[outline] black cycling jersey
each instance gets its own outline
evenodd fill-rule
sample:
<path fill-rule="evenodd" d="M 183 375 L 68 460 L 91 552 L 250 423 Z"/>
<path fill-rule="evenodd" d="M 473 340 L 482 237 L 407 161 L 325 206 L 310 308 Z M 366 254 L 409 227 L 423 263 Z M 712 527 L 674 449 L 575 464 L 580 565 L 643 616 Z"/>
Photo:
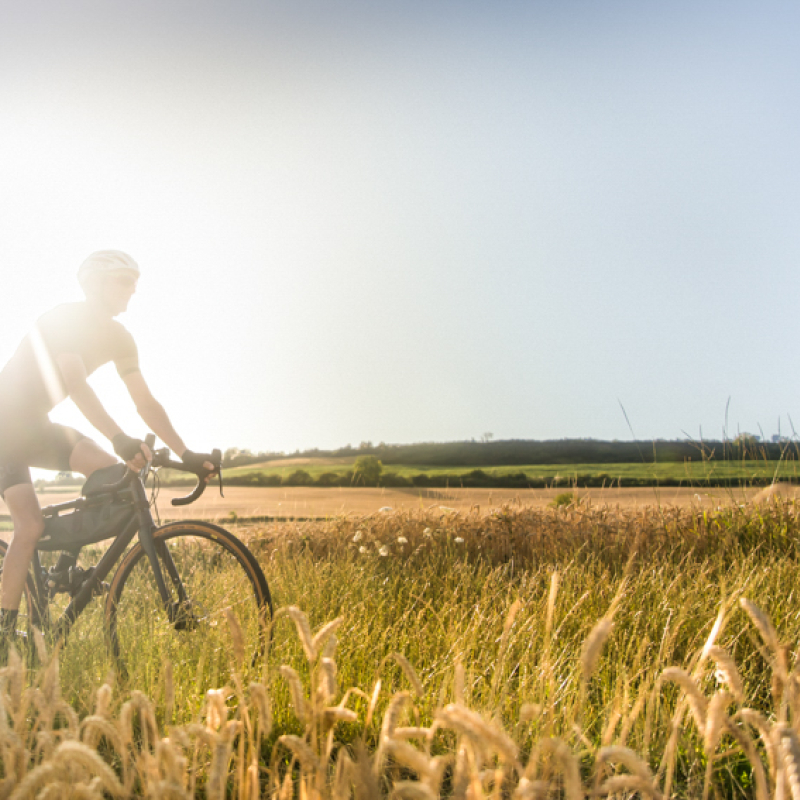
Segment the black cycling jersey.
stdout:
<path fill-rule="evenodd" d="M 80 356 L 88 376 L 103 364 L 113 361 L 121 377 L 139 370 L 137 349 L 130 333 L 116 320 L 99 312 L 88 303 L 79 302 L 59 306 L 43 315 L 0 373 L 0 493 L 13 484 L 30 481 L 29 466 L 68 470 L 70 451 L 83 435 L 72 429 L 52 423 L 47 416 L 48 412 L 68 395 L 56 360 L 59 355 L 68 353 Z"/>
<path fill-rule="evenodd" d="M 113 361 L 121 377 L 139 370 L 137 349 L 132 336 L 118 321 L 102 314 L 84 301 L 59 306 L 43 315 L 37 322 L 32 332 L 26 337 L 0 374 L 0 413 L 12 407 L 46 413 L 67 396 L 55 359 L 61 354 L 74 353 L 81 357 L 88 376 L 103 364 Z"/>

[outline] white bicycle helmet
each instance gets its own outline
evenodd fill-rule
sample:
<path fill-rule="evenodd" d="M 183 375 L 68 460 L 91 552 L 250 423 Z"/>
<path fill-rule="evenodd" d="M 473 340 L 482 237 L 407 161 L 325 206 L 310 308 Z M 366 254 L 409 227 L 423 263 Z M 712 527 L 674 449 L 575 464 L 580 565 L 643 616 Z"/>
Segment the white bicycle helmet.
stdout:
<path fill-rule="evenodd" d="M 81 286 L 85 289 L 92 276 L 103 273 L 125 272 L 132 273 L 138 278 L 141 273 L 137 264 L 127 253 L 116 250 L 101 250 L 93 253 L 80 265 L 78 272 L 78 279 Z"/>

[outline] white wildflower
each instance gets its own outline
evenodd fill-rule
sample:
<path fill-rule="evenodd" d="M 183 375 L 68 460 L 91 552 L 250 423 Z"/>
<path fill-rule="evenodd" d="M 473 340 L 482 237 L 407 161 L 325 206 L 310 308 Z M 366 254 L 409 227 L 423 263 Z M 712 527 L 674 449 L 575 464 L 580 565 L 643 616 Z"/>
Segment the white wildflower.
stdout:
<path fill-rule="evenodd" d="M 424 536 L 429 538 L 432 536 L 432 532 L 430 528 L 426 527 L 423 532 Z"/>
<path fill-rule="evenodd" d="M 408 541 L 406 537 L 402 536 L 398 536 L 396 541 L 400 544 L 406 544 Z"/>
<path fill-rule="evenodd" d="M 359 553 L 363 554 L 367 553 L 367 547 L 363 545 L 359 547 Z"/>
<path fill-rule="evenodd" d="M 392 507 L 385 506 L 380 508 L 379 511 L 385 513 L 391 512 L 393 510 Z"/>
<path fill-rule="evenodd" d="M 363 534 L 361 530 L 357 530 L 354 535 L 353 538 L 353 542 L 357 542 L 361 540 Z"/>
<path fill-rule="evenodd" d="M 463 544 L 465 540 L 461 537 L 455 537 L 454 542 L 457 544 Z"/>
<path fill-rule="evenodd" d="M 389 548 L 385 545 L 383 545 L 379 547 L 378 552 L 380 556 L 385 557 L 389 555 Z"/>

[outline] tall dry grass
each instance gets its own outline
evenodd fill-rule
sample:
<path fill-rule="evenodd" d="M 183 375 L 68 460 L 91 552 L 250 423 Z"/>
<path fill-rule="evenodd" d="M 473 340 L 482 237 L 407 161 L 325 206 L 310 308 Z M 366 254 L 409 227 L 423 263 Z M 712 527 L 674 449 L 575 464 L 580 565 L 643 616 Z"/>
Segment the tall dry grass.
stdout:
<path fill-rule="evenodd" d="M 632 797 L 800 797 L 800 668 L 797 650 L 800 626 L 796 600 L 798 523 L 795 506 L 774 504 L 705 514 L 671 510 L 631 513 L 581 507 L 535 511 L 511 508 L 489 518 L 435 509 L 421 515 L 384 514 L 312 525 L 273 526 L 250 531 L 282 610 L 276 615 L 272 650 L 254 670 L 247 660 L 247 642 L 232 647 L 229 685 L 196 687 L 197 704 L 174 709 L 177 690 L 168 663 L 133 687 L 110 675 L 90 701 L 77 675 L 88 640 L 78 634 L 63 653 L 31 676 L 17 657 L 0 674 L 1 797 L 175 797 Z M 108 668 L 95 652 L 93 668 Z"/>

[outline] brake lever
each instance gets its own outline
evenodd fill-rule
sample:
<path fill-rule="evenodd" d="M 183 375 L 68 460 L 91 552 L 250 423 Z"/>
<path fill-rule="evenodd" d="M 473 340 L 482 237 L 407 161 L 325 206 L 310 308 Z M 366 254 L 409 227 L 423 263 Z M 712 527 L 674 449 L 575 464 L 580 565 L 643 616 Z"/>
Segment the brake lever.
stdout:
<path fill-rule="evenodd" d="M 178 506 L 187 505 L 195 501 L 202 495 L 206 488 L 207 482 L 198 475 L 198 483 L 190 494 L 184 497 L 171 499 L 172 505 Z M 217 467 L 220 486 L 220 492 L 223 497 L 222 490 L 221 463 L 222 457 L 220 450 L 216 449 L 211 454 L 212 463 Z M 180 468 L 181 465 L 175 463 L 174 466 Z M 208 478 L 214 473 L 208 473 Z"/>

